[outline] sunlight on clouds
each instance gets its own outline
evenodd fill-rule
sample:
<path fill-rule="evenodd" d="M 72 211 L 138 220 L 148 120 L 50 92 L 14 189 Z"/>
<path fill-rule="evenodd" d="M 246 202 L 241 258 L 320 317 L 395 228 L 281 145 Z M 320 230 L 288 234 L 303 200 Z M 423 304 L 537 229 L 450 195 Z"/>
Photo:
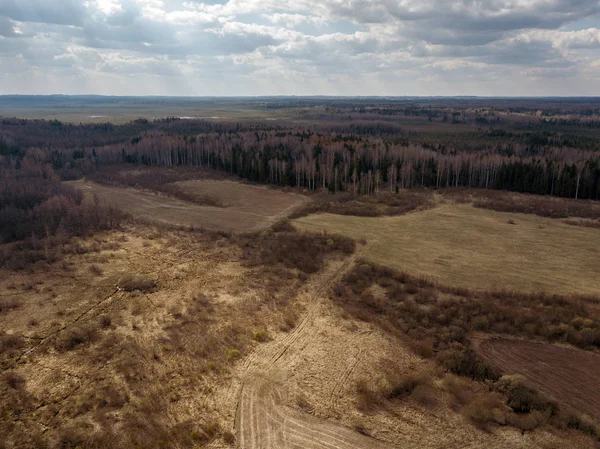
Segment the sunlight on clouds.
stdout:
<path fill-rule="evenodd" d="M 86 77 L 86 86 L 95 86 L 102 91 L 114 89 L 114 79 L 145 76 L 152 83 L 127 86 L 132 93 L 145 94 L 162 79 L 164 84 L 159 91 L 175 94 L 206 94 L 227 85 L 230 94 L 269 94 L 271 89 L 295 94 L 324 93 L 335 94 L 362 89 L 359 93 L 422 94 L 448 89 L 450 93 L 486 94 L 492 79 L 495 89 L 505 88 L 507 94 L 519 91 L 520 85 L 534 87 L 530 94 L 554 92 L 566 78 L 579 95 L 599 92 L 600 30 L 590 23 L 600 23 L 600 3 L 596 0 L 479 0 L 458 0 L 450 2 L 439 0 L 233 0 L 226 1 L 136 0 L 54 0 L 51 7 L 43 0 L 0 0 L 0 56 L 3 62 L 19 60 L 20 72 L 10 70 L 0 86 L 0 92 L 8 93 L 24 84 L 17 77 L 53 78 L 52 83 L 41 83 L 38 87 L 61 85 L 64 92 L 75 88 L 68 80 L 70 74 Z M 111 73 L 111 83 L 106 85 L 106 73 Z"/>

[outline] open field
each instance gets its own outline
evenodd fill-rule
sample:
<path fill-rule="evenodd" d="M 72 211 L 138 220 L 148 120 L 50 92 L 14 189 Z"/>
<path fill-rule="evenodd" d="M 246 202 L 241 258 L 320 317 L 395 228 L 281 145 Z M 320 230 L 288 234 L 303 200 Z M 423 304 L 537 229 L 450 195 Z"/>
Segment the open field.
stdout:
<path fill-rule="evenodd" d="M 328 300 L 330 288 L 355 266 L 356 256 L 334 259 L 304 281 L 279 266 L 248 266 L 235 237 L 222 237 L 137 227 L 101 234 L 92 239 L 67 244 L 63 263 L 34 267 L 32 272 L 0 272 L 0 286 L 3 304 L 15 304 L 0 313 L 0 342 L 3 346 L 0 380 L 0 434 L 6 438 L 6 447 L 88 448 L 158 447 L 161 440 L 170 442 L 163 447 L 192 448 L 205 445 L 213 448 L 314 447 L 360 448 L 366 447 L 438 448 L 442 446 L 473 448 L 558 447 L 568 439 L 573 447 L 591 447 L 590 439 L 575 432 L 540 429 L 525 433 L 504 426 L 491 432 L 479 429 L 450 405 L 449 392 L 435 385 L 436 405 L 424 405 L 412 398 L 403 398 L 380 410 L 366 411 L 358 410 L 356 383 L 362 379 L 383 383 L 382 372 L 391 368 L 397 373 L 430 372 L 435 376 L 435 367 L 377 326 L 351 318 Z"/>
<path fill-rule="evenodd" d="M 209 195 L 223 202 L 227 207 L 205 206 L 142 190 L 99 185 L 91 182 L 74 181 L 69 183 L 86 193 L 98 195 L 102 199 L 115 204 L 135 217 L 169 224 L 235 232 L 251 232 L 263 229 L 289 214 L 294 208 L 308 200 L 303 196 L 255 186 L 247 185 L 229 181 L 187 181 L 178 184 L 188 194 Z"/>
<path fill-rule="evenodd" d="M 564 294 L 597 294 L 600 289 L 600 259 L 598 251 L 600 247 L 600 229 L 571 226 L 559 221 L 531 215 L 504 213 L 462 205 L 446 205 L 398 217 L 359 217 L 324 214 L 311 215 L 292 221 L 299 229 L 343 234 L 356 239 L 364 239 L 368 242 L 364 254 L 367 259 L 419 276 L 430 277 L 446 285 L 483 289 L 504 289 L 520 291 L 541 291 Z"/>
<path fill-rule="evenodd" d="M 501 369 L 505 375 L 519 374 L 525 377 L 528 383 L 539 389 L 559 402 L 569 405 L 586 413 L 597 420 L 600 420 L 600 391 L 598 387 L 598 373 L 600 373 L 600 354 L 572 348 L 523 340 L 509 339 L 490 339 L 484 341 L 480 344 L 479 351 L 482 356 Z"/>

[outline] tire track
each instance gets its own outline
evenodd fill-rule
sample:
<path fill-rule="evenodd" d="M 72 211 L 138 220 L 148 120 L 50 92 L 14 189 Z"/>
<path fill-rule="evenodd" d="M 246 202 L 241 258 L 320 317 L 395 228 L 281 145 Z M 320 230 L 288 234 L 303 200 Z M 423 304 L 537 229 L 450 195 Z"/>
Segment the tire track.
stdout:
<path fill-rule="evenodd" d="M 306 311 L 302 320 L 294 330 L 278 339 L 258 348 L 245 362 L 242 368 L 235 419 L 238 447 L 247 449 L 278 448 L 353 449 L 370 448 L 381 449 L 390 447 L 383 443 L 342 426 L 306 414 L 285 405 L 287 399 L 281 387 L 269 380 L 269 375 L 284 369 L 296 358 L 300 356 L 309 339 L 317 338 L 319 325 L 318 316 L 323 296 L 336 280 L 343 276 L 354 263 L 358 255 L 354 254 L 335 269 L 330 269 L 315 279 L 300 295 L 299 300 L 306 304 Z M 363 352 L 359 350 L 350 360 L 341 374 L 331 393 L 330 401 L 336 408 L 336 398 L 340 396 L 361 358 Z M 236 390 L 233 386 L 229 388 L 228 397 Z"/>
<path fill-rule="evenodd" d="M 365 448 L 384 449 L 389 448 L 385 444 L 349 429 L 302 413 L 284 405 L 286 399 L 280 387 L 261 377 L 255 377 L 244 384 L 238 418 L 238 443 L 240 448 L 258 448 L 263 449 L 278 448 L 347 449 L 361 449 Z"/>
<path fill-rule="evenodd" d="M 344 372 L 338 379 L 332 390 L 330 395 L 329 402 L 330 406 L 333 411 L 337 411 L 340 399 L 342 392 L 347 384 L 348 380 L 356 368 L 362 357 L 364 350 L 358 350 L 356 354 L 352 357 Z"/>

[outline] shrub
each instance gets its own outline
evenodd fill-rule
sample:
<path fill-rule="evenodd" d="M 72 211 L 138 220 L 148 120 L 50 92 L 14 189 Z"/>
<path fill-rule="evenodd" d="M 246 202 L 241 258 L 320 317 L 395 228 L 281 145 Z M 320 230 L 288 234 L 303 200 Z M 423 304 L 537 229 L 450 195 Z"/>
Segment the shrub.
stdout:
<path fill-rule="evenodd" d="M 258 342 L 264 342 L 268 340 L 268 337 L 265 331 L 261 329 L 262 330 L 255 331 L 253 335 L 253 339 Z"/>
<path fill-rule="evenodd" d="M 7 385 L 11 388 L 15 390 L 22 390 L 25 386 L 25 382 L 26 384 L 25 378 L 18 374 L 13 371 L 10 371 L 5 374 L 4 379 Z"/>
<path fill-rule="evenodd" d="M 427 383 L 423 383 L 416 386 L 413 391 L 411 397 L 417 402 L 424 406 L 429 407 L 436 405 L 438 401 L 437 396 L 437 392 L 433 385 Z"/>
<path fill-rule="evenodd" d="M 227 352 L 227 356 L 226 356 L 228 361 L 232 361 L 236 360 L 241 357 L 241 353 L 239 350 L 235 349 L 231 349 Z"/>
<path fill-rule="evenodd" d="M 571 409 L 566 408 L 560 410 L 556 416 L 552 418 L 554 425 L 563 428 L 575 429 L 583 432 L 597 439 L 600 439 L 600 430 L 594 420 Z"/>
<path fill-rule="evenodd" d="M 9 334 L 0 335 L 0 353 L 7 353 L 19 349 L 24 346 L 24 340 L 21 336 Z"/>
<path fill-rule="evenodd" d="M 522 431 L 529 431 L 533 430 L 542 425 L 547 421 L 547 417 L 543 414 L 537 410 L 530 413 L 524 414 L 509 414 L 507 420 L 510 425 L 519 429 Z"/>
<path fill-rule="evenodd" d="M 467 403 L 471 400 L 473 394 L 471 389 L 467 382 L 463 379 L 458 377 L 451 374 L 446 374 L 442 380 L 442 384 L 443 388 L 451 394 L 453 399 L 460 405 L 463 405 Z"/>
<path fill-rule="evenodd" d="M 61 351 L 70 351 L 75 349 L 80 346 L 92 343 L 98 338 L 97 328 L 90 323 L 86 324 L 78 324 L 64 331 L 57 339 L 54 346 Z"/>
<path fill-rule="evenodd" d="M 101 267 L 96 264 L 94 264 L 90 266 L 90 272 L 95 275 L 98 276 L 99 276 L 103 275 L 103 271 Z"/>
<path fill-rule="evenodd" d="M 365 412 L 371 411 L 374 407 L 380 403 L 381 399 L 378 395 L 375 390 L 370 387 L 366 380 L 362 379 L 364 380 L 359 380 L 356 384 L 357 404 L 357 408 L 362 411 Z"/>
<path fill-rule="evenodd" d="M 465 410 L 465 415 L 477 426 L 481 428 L 487 428 L 489 424 L 494 423 L 504 425 L 507 421 L 507 416 L 509 411 L 499 394 L 493 393 L 488 393 L 477 397 L 468 404 Z"/>
<path fill-rule="evenodd" d="M 438 359 L 442 365 L 452 373 L 460 375 L 481 381 L 488 379 L 497 380 L 500 376 L 498 370 L 488 365 L 480 359 L 474 351 L 469 349 L 449 349 L 438 354 Z"/>
<path fill-rule="evenodd" d="M 128 275 L 121 279 L 119 286 L 124 290 L 130 292 L 138 290 L 142 292 L 152 292 L 156 290 L 158 284 L 157 280 L 149 276 L 145 275 Z"/>
<path fill-rule="evenodd" d="M 313 413 L 314 409 L 312 405 L 308 402 L 307 397 L 300 393 L 296 395 L 296 405 L 305 412 L 308 413 Z"/>
<path fill-rule="evenodd" d="M 299 270 L 308 274 L 317 272 L 322 268 L 325 258 L 329 253 L 340 252 L 351 255 L 355 250 L 355 242 L 349 238 L 335 235 L 329 236 L 318 234 L 311 234 L 285 233 L 281 232 L 255 239 L 252 243 L 248 242 L 245 248 L 246 252 L 245 259 L 254 259 L 255 263 L 271 267 L 280 264 L 288 268 Z M 258 249 L 258 260 L 250 253 L 250 249 Z"/>
<path fill-rule="evenodd" d="M 235 441 L 235 437 L 233 433 L 229 431 L 224 431 L 222 435 L 223 441 L 227 444 L 231 446 L 234 445 Z"/>
<path fill-rule="evenodd" d="M 418 373 L 413 373 L 405 375 L 397 375 L 392 377 L 388 377 L 388 381 L 390 385 L 390 390 L 386 397 L 390 398 L 395 398 L 410 395 L 418 386 L 431 385 L 431 378 L 426 375 Z"/>
<path fill-rule="evenodd" d="M 370 433 L 366 427 L 363 423 L 357 420 L 355 420 L 352 425 L 352 428 L 357 432 L 363 435 L 367 436 L 371 436 Z"/>
<path fill-rule="evenodd" d="M 518 413 L 529 413 L 535 411 L 552 414 L 556 414 L 558 409 L 558 405 L 546 398 L 539 392 L 531 388 L 524 384 L 524 378 L 520 376 L 503 376 L 498 383 L 498 389 L 507 395 L 507 404 L 514 411 Z"/>
<path fill-rule="evenodd" d="M 420 356 L 425 358 L 429 358 L 433 357 L 435 352 L 434 347 L 434 340 L 426 338 L 424 339 L 411 340 L 410 346 L 413 351 Z"/>
<path fill-rule="evenodd" d="M 1 298 L 0 301 L 0 313 L 16 309 L 20 307 L 21 305 L 21 301 L 20 299 L 16 297 L 11 297 L 13 298 Z"/>
<path fill-rule="evenodd" d="M 282 232 L 291 233 L 296 232 L 296 228 L 287 220 L 282 220 L 284 221 L 280 221 L 273 225 L 271 229 L 275 232 Z"/>
<path fill-rule="evenodd" d="M 112 320 L 110 316 L 106 315 L 101 315 L 99 320 L 101 329 L 102 328 L 105 329 L 110 327 L 112 323 Z"/>
<path fill-rule="evenodd" d="M 287 332 L 291 331 L 296 325 L 298 319 L 298 315 L 294 309 L 288 307 L 284 312 L 283 321 L 281 328 L 282 331 Z"/>

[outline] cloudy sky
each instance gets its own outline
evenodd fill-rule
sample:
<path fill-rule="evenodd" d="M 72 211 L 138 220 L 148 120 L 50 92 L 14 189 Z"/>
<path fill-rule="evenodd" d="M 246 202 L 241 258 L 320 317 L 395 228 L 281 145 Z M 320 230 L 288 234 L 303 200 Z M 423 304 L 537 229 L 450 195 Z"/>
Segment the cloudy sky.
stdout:
<path fill-rule="evenodd" d="M 578 95 L 600 95 L 600 0 L 177 0 L 0 0 L 0 94 L 89 93 L 123 95 Z"/>

